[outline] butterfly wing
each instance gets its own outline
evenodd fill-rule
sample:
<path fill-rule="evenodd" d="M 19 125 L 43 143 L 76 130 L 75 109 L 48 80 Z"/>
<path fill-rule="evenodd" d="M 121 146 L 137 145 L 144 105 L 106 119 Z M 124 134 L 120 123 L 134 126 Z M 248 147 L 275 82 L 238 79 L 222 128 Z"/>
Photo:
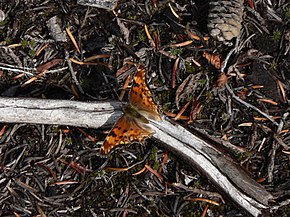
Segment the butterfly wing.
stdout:
<path fill-rule="evenodd" d="M 130 96 L 129 100 L 132 106 L 141 114 L 147 118 L 153 119 L 156 120 L 161 120 L 157 104 L 154 102 L 152 94 L 146 82 L 146 71 L 144 67 L 140 65 L 139 64 L 138 69 L 138 70 L 134 78 L 133 84 L 130 92 Z"/>
<path fill-rule="evenodd" d="M 137 119 L 136 117 L 131 115 L 131 114 L 126 113 L 121 116 L 121 117 L 116 123 L 112 129 L 107 136 L 101 148 L 100 153 L 101 155 L 105 155 L 109 153 L 112 149 L 119 145 L 123 144 L 127 144 L 133 142 L 142 142 L 145 138 L 149 137 L 153 134 L 153 130 L 144 123 L 141 119 Z"/>

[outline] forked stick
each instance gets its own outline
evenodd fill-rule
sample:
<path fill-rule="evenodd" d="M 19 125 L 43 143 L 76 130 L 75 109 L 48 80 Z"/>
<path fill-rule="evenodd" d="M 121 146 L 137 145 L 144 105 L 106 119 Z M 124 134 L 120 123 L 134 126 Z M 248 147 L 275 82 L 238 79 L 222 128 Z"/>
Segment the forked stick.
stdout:
<path fill-rule="evenodd" d="M 246 212 L 253 216 L 266 216 L 270 208 L 268 202 L 273 199 L 273 196 L 257 183 L 233 160 L 224 153 L 215 148 L 212 144 L 199 138 L 184 128 L 167 120 L 159 122 L 150 121 L 150 125 L 155 131 L 154 138 L 160 141 L 170 150 L 195 168 L 209 179 L 219 191 L 223 192 L 226 197 L 232 202 L 236 204 Z M 31 99 L 9 98 L 0 98 L 0 122 L 11 123 L 47 124 L 66 125 L 92 128 L 107 127 L 111 127 L 120 116 L 122 114 L 121 109 L 122 105 L 118 102 L 82 102 L 63 100 L 49 100 Z"/>

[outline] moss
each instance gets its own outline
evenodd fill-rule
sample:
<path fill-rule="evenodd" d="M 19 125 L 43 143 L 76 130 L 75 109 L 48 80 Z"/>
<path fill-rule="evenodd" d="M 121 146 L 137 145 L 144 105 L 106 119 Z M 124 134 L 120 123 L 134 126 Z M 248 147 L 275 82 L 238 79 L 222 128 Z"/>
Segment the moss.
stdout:
<path fill-rule="evenodd" d="M 23 48 L 31 47 L 34 47 L 35 46 L 35 42 L 33 41 L 34 40 L 30 41 L 25 38 L 23 40 L 22 38 L 21 45 Z"/>
<path fill-rule="evenodd" d="M 276 70 L 277 68 L 277 64 L 275 62 L 271 62 L 270 67 L 271 70 Z"/>
<path fill-rule="evenodd" d="M 185 48 L 174 47 L 170 47 L 169 53 L 172 55 L 177 56 L 179 56 L 183 53 L 184 49 Z M 173 45 L 175 42 L 174 43 L 171 42 Z"/>
<path fill-rule="evenodd" d="M 8 20 L 6 19 L 0 22 L 0 27 L 5 26 L 8 22 Z"/>
<path fill-rule="evenodd" d="M 203 78 L 198 81 L 200 86 L 205 86 L 207 83 L 207 79 Z"/>
<path fill-rule="evenodd" d="M 170 102 L 174 102 L 173 101 L 175 97 L 175 93 L 172 89 L 172 91 L 163 91 L 158 94 L 158 96 L 156 96 L 156 100 L 158 101 L 161 106 L 162 104 L 162 110 L 165 111 L 169 111 L 172 107 Z"/>
<path fill-rule="evenodd" d="M 149 157 L 149 160 L 154 161 L 156 159 L 156 155 L 157 155 L 158 148 L 154 146 L 152 149 L 151 153 Z"/>
<path fill-rule="evenodd" d="M 290 7 L 286 7 L 288 8 L 285 8 L 284 13 L 287 18 L 290 18 Z"/>
<path fill-rule="evenodd" d="M 161 166 L 161 164 L 157 161 L 155 161 L 153 165 L 153 169 L 157 171 L 157 169 L 158 171 Z"/>
<path fill-rule="evenodd" d="M 188 62 L 185 63 L 186 71 L 191 74 L 197 73 L 196 72 L 196 67 L 194 67 L 194 65 Z"/>
<path fill-rule="evenodd" d="M 34 56 L 36 52 L 34 49 L 36 44 L 34 40 L 30 40 L 24 39 L 21 41 L 21 46 L 24 48 L 30 49 L 28 51 L 30 56 Z"/>
<path fill-rule="evenodd" d="M 127 14 L 126 19 L 131 20 L 137 20 L 137 18 L 136 14 L 133 14 L 132 11 L 128 11 Z"/>
<path fill-rule="evenodd" d="M 282 32 L 277 30 L 273 32 L 272 38 L 274 42 L 279 42 L 282 36 Z"/>

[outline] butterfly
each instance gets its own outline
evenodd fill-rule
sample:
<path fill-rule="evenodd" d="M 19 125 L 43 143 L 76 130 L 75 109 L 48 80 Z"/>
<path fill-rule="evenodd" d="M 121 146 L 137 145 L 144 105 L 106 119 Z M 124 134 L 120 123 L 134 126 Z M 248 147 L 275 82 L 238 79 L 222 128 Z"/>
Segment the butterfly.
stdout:
<path fill-rule="evenodd" d="M 152 136 L 154 132 L 148 125 L 149 122 L 148 119 L 152 119 L 160 122 L 161 118 L 157 104 L 154 102 L 152 94 L 148 87 L 146 80 L 146 71 L 144 67 L 138 64 L 137 68 L 137 72 L 134 78 L 132 86 L 129 95 L 129 103 L 123 110 L 123 114 L 115 124 L 112 129 L 107 136 L 100 150 L 100 155 L 105 155 L 109 153 L 112 149 L 119 145 L 132 143 L 135 142 L 141 142 L 145 139 Z"/>

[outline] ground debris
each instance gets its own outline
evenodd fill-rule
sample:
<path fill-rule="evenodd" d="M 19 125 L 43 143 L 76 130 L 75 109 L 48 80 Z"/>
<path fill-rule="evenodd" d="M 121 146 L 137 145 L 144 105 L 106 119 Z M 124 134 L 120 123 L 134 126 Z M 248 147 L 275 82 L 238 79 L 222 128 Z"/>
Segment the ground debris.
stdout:
<path fill-rule="evenodd" d="M 92 1 L 51 1 L 35 0 L 9 1 L 0 1 L 0 97 L 23 97 L 47 99 L 64 99 L 77 101 L 99 101 L 118 100 L 121 92 L 125 101 L 136 70 L 133 64 L 140 63 L 148 70 L 148 84 L 163 113 L 177 123 L 205 135 L 237 160 L 254 179 L 278 197 L 273 209 L 273 216 L 289 216 L 289 204 L 287 188 L 290 182 L 289 165 L 290 119 L 289 115 L 290 63 L 289 2 L 285 0 L 275 1 L 200 1 L 150 1 L 97 1 L 104 4 L 100 7 L 90 7 Z M 30 124 L 0 123 L 0 216 L 155 216 L 201 216 L 203 212 L 216 216 L 243 216 L 242 212 L 220 195 L 207 180 L 177 156 L 165 149 L 163 145 L 149 139 L 145 144 L 133 144 L 117 149 L 106 160 L 97 154 L 106 135 L 105 129 L 79 129 L 75 127 Z M 228 47 L 216 41 L 231 41 Z"/>

